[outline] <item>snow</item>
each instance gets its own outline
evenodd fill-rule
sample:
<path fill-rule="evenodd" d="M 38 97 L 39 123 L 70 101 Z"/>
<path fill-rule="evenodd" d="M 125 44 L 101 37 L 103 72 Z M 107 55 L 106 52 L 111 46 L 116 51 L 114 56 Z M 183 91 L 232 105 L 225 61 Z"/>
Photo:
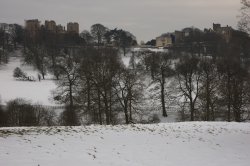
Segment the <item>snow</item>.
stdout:
<path fill-rule="evenodd" d="M 143 125 L 97 126 L 65 127 L 33 127 L 29 128 L 25 127 L 17 128 L 0 128 L 0 165 L 3 166 L 46 166 L 66 166 L 70 165 L 75 166 L 83 166 L 81 165 L 93 166 L 164 166 L 168 165 L 173 166 L 234 166 L 238 165 L 243 166 L 249 166 L 250 160 L 250 123 L 204 122 L 183 122 L 181 123 L 170 123 L 150 125 Z"/>
<path fill-rule="evenodd" d="M 33 103 L 38 103 L 44 105 L 57 105 L 50 99 L 51 97 L 51 90 L 55 89 L 57 87 L 56 86 L 53 80 L 47 78 L 47 80 L 41 80 L 41 82 L 40 83 L 37 79 L 37 75 L 38 73 L 32 66 L 22 65 L 21 60 L 21 56 L 20 58 L 21 53 L 22 52 L 18 51 L 13 54 L 16 56 L 11 56 L 7 65 L 1 66 L 0 67 L 0 95 L 2 102 L 2 104 L 6 104 L 7 101 L 17 98 L 23 98 L 27 100 L 29 100 Z M 27 81 L 19 81 L 14 79 L 13 76 L 13 71 L 16 67 L 20 67 L 27 75 L 32 77 L 36 79 L 36 81 L 35 82 Z"/>
<path fill-rule="evenodd" d="M 146 51 L 159 52 L 166 52 L 170 51 L 166 48 L 144 48 L 137 47 L 133 48 L 133 51 L 141 52 Z"/>
<path fill-rule="evenodd" d="M 122 56 L 122 61 L 125 66 L 128 67 L 129 65 L 130 60 L 131 56 Z"/>

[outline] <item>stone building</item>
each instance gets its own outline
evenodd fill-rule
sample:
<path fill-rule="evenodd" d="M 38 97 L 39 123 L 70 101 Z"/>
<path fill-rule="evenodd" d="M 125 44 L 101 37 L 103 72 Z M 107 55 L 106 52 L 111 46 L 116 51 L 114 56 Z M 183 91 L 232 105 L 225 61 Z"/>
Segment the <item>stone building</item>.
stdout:
<path fill-rule="evenodd" d="M 45 29 L 49 31 L 56 32 L 57 29 L 56 22 L 52 20 L 50 21 L 46 20 L 45 23 Z"/>
<path fill-rule="evenodd" d="M 173 45 L 174 43 L 174 35 L 169 33 L 165 34 L 164 34 L 156 38 L 156 47 L 168 47 Z"/>
<path fill-rule="evenodd" d="M 71 22 L 67 24 L 67 32 L 70 33 L 75 33 L 79 34 L 79 24 L 75 22 L 73 23 Z"/>
<path fill-rule="evenodd" d="M 29 32 L 30 37 L 33 37 L 37 34 L 41 27 L 40 25 L 40 21 L 37 19 L 33 19 L 31 20 L 26 20 L 25 23 L 25 29 L 28 34 Z"/>
<path fill-rule="evenodd" d="M 227 25 L 226 27 L 221 27 L 221 25 L 219 24 L 213 24 L 213 30 L 214 32 L 219 34 L 223 36 L 223 38 L 227 41 L 225 42 L 229 42 L 232 36 L 233 28 Z"/>
<path fill-rule="evenodd" d="M 40 28 L 40 21 L 38 19 L 34 19 L 32 20 L 26 20 L 25 23 L 25 29 L 29 31 L 38 31 Z"/>

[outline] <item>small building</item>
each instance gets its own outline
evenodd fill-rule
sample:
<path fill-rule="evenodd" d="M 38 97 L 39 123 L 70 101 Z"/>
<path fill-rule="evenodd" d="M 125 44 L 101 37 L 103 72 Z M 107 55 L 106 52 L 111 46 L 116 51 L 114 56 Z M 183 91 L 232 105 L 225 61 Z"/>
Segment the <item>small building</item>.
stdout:
<path fill-rule="evenodd" d="M 70 33 L 75 33 L 79 34 L 79 24 L 76 22 L 72 23 L 74 22 L 71 22 L 67 24 L 67 32 Z"/>
<path fill-rule="evenodd" d="M 156 38 L 156 47 L 168 47 L 173 45 L 174 43 L 174 35 L 169 33 L 165 34 L 164 34 Z"/>

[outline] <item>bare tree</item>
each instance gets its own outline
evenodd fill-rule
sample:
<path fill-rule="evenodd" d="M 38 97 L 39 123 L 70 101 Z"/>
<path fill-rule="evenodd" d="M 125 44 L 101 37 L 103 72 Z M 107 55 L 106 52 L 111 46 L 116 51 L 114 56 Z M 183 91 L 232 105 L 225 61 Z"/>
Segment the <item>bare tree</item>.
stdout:
<path fill-rule="evenodd" d="M 67 107 L 65 108 L 67 108 L 64 115 L 68 118 L 67 124 L 72 125 L 77 125 L 78 123 L 78 119 L 77 119 L 75 103 L 75 98 L 78 84 L 79 80 L 79 72 L 78 72 L 80 64 L 79 60 L 77 60 L 75 56 L 70 52 L 66 51 L 60 59 L 58 59 L 58 63 L 57 65 L 61 75 L 60 79 L 56 81 L 57 87 L 57 88 L 54 92 L 54 99 L 62 103 L 66 103 Z"/>
<path fill-rule="evenodd" d="M 237 121 L 241 121 L 244 119 L 242 118 L 245 108 L 247 108 L 249 103 L 249 74 L 247 70 L 247 68 L 244 68 L 241 63 L 237 56 L 233 57 L 231 56 L 227 56 L 229 57 L 224 57 L 220 60 L 219 67 L 219 71 L 221 76 L 221 80 L 220 93 L 225 104 L 226 104 L 227 110 L 226 116 L 227 121 L 231 121 L 233 120 Z"/>
<path fill-rule="evenodd" d="M 161 102 L 162 112 L 163 117 L 167 117 L 166 102 L 166 79 L 174 75 L 174 71 L 171 67 L 173 60 L 171 53 L 160 53 L 148 52 L 148 54 L 146 54 L 145 60 L 144 60 L 146 64 L 151 72 L 153 83 L 156 83 L 156 89 L 160 89 L 160 95 L 159 97 Z"/>
<path fill-rule="evenodd" d="M 239 30 L 246 32 L 249 34 L 250 32 L 250 1 L 248 0 L 241 0 L 242 7 L 241 8 L 241 15 L 239 16 L 240 20 L 239 19 L 238 26 Z"/>
<path fill-rule="evenodd" d="M 219 84 L 218 83 L 219 79 L 217 71 L 216 65 L 211 58 L 207 57 L 204 57 L 201 61 L 201 80 L 201 90 L 199 98 L 201 101 L 202 107 L 205 111 L 204 120 L 208 121 L 213 120 L 214 122 L 215 118 L 215 109 L 216 103 L 218 99 L 217 95 L 218 93 L 217 92 Z"/>
<path fill-rule="evenodd" d="M 142 92 L 143 85 L 141 81 L 139 80 L 140 78 L 138 74 L 135 70 L 131 69 L 126 69 L 124 68 L 120 70 L 116 77 L 116 85 L 114 86 L 115 92 L 115 93 L 120 104 L 123 109 L 123 110 L 125 117 L 125 121 L 127 125 L 133 121 L 132 114 L 132 110 L 135 109 L 136 106 L 140 97 L 142 96 L 141 92 Z"/>
<path fill-rule="evenodd" d="M 95 121 L 99 121 L 100 124 L 106 123 L 107 124 L 111 124 L 114 119 L 114 113 L 113 108 L 115 101 L 113 88 L 115 80 L 116 73 L 118 72 L 121 65 L 121 61 L 117 50 L 112 48 L 101 48 L 97 49 L 93 48 L 88 48 L 83 54 L 83 56 L 80 73 L 81 79 L 82 92 L 80 94 L 85 94 L 81 97 L 82 103 L 87 103 L 87 107 L 83 104 L 87 111 L 93 111 L 93 114 Z"/>
<path fill-rule="evenodd" d="M 200 89 L 201 91 L 200 85 L 200 81 L 201 75 L 199 67 L 199 59 L 194 56 L 190 56 L 186 55 L 186 56 L 181 58 L 179 63 L 177 66 L 177 73 L 179 85 L 179 88 L 183 97 L 188 101 L 189 105 L 190 116 L 190 120 L 193 121 L 195 120 L 195 113 L 198 96 L 200 95 Z"/>
<path fill-rule="evenodd" d="M 89 47 L 88 48 L 82 49 L 81 52 L 82 57 L 81 62 L 80 71 L 79 69 L 80 75 L 80 88 L 78 92 L 79 100 L 80 103 L 85 115 L 87 116 L 87 120 L 91 123 L 97 123 L 102 124 L 100 98 L 100 94 L 95 92 L 99 91 L 98 90 L 93 81 L 94 79 L 94 74 L 93 74 L 96 69 L 95 66 L 95 61 L 99 58 L 94 58 L 97 57 L 98 52 L 95 48 Z M 98 102 L 95 101 L 99 100 L 98 101 Z"/>
<path fill-rule="evenodd" d="M 24 61 L 28 64 L 30 64 L 34 66 L 41 74 L 43 79 L 45 79 L 45 75 L 47 74 L 48 66 L 48 56 L 47 52 L 46 47 L 45 47 L 41 45 L 30 45 L 28 50 L 26 50 L 24 55 L 25 57 Z"/>
<path fill-rule="evenodd" d="M 99 53 L 96 58 L 98 58 L 95 64 L 95 68 L 93 78 L 93 82 L 97 90 L 98 94 L 98 103 L 100 104 L 99 100 L 101 99 L 103 105 L 105 116 L 106 124 L 110 124 L 112 121 L 112 106 L 113 102 L 112 102 L 114 94 L 113 95 L 112 89 L 116 73 L 117 73 L 119 68 L 121 64 L 121 62 L 118 55 L 117 50 L 110 48 L 104 48 L 100 50 L 99 49 Z"/>

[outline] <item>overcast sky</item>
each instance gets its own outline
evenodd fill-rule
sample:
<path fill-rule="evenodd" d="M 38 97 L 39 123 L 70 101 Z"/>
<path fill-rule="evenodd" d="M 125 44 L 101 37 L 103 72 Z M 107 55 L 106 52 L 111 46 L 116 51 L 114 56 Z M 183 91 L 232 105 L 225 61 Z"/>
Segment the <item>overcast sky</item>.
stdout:
<path fill-rule="evenodd" d="M 118 27 L 130 31 L 137 37 L 138 41 L 142 40 L 146 41 L 166 32 L 170 32 L 176 30 L 180 30 L 186 27 L 194 26 L 202 29 L 205 27 L 212 27 L 213 22 L 231 26 L 236 28 L 237 22 L 237 15 L 239 15 L 240 4 L 240 0 L 0 0 L 0 22 L 24 24 L 24 19 L 33 19 L 37 18 L 43 22 L 47 19 L 56 21 L 56 23 L 66 25 L 67 22 L 75 21 L 80 24 L 80 30 L 90 29 L 90 26 L 96 23 L 100 23 L 110 28 Z"/>

